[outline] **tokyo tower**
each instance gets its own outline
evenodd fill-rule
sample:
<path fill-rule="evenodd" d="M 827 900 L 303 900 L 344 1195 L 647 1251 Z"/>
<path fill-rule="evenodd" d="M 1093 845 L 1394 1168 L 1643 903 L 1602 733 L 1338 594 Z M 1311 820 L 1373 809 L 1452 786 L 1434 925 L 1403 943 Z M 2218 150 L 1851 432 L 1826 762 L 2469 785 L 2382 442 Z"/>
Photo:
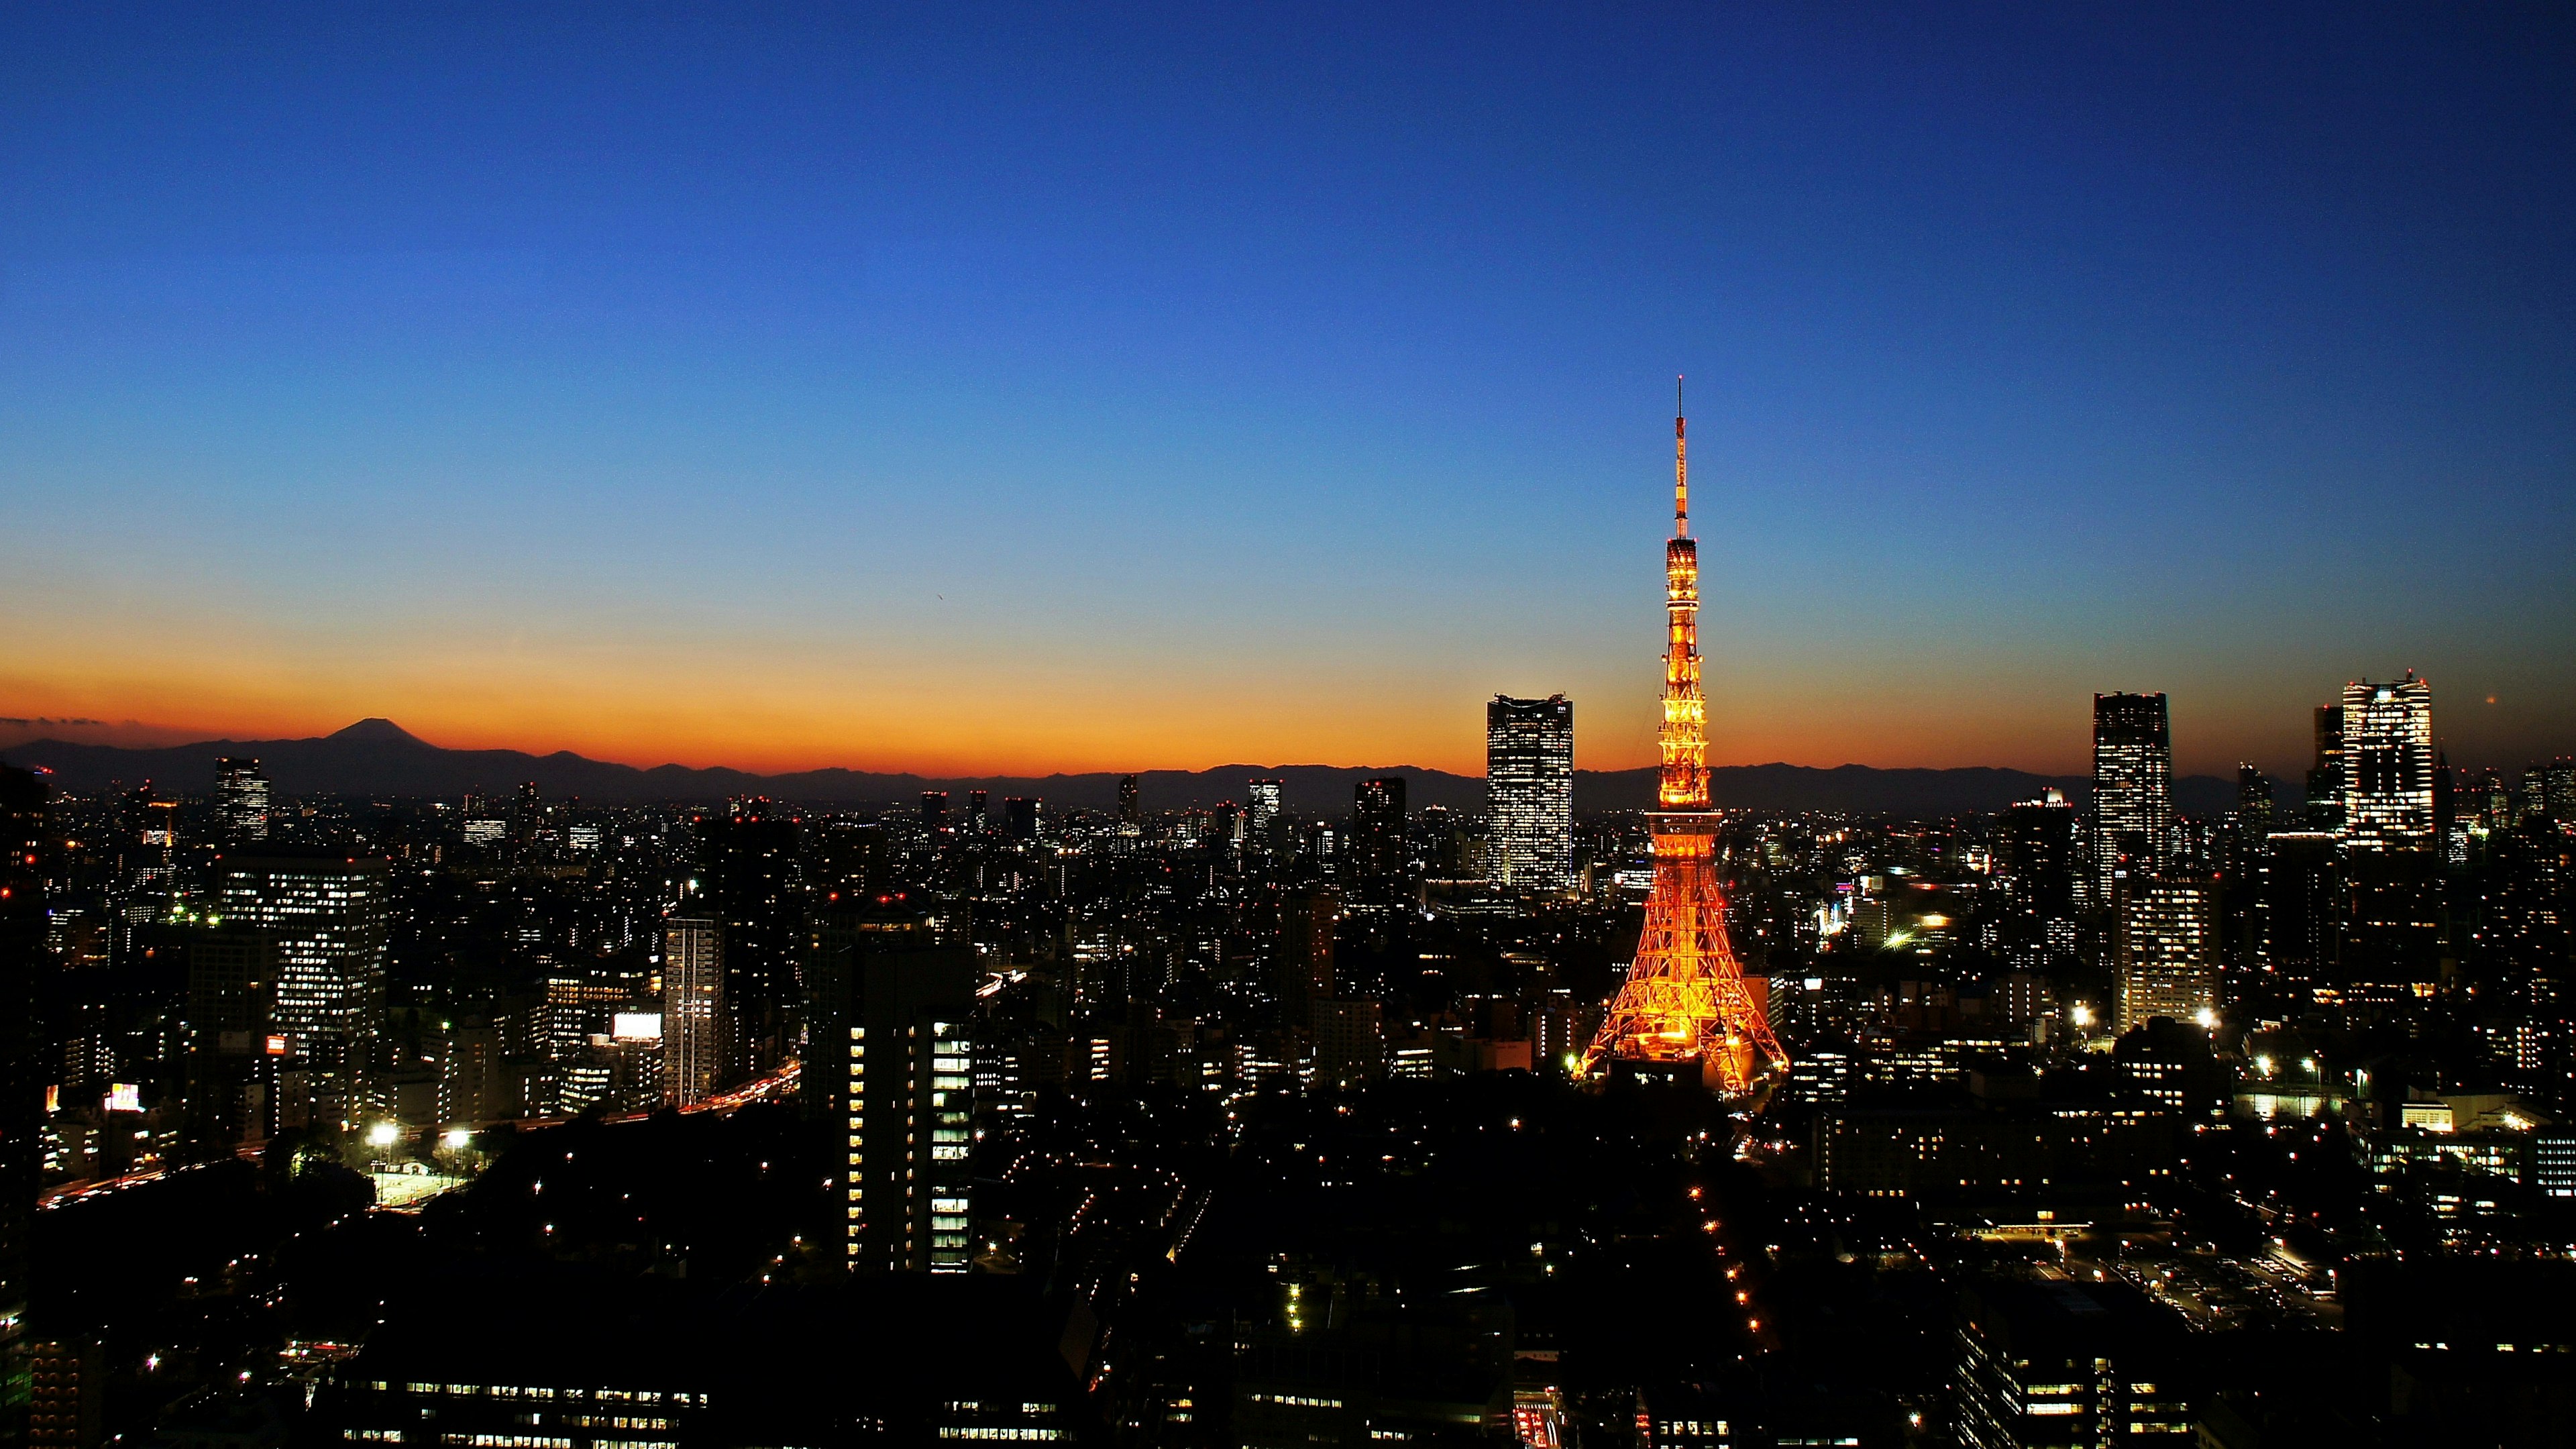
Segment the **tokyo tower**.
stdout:
<path fill-rule="evenodd" d="M 1677 383 L 1675 531 L 1667 546 L 1668 645 L 1665 660 L 1659 808 L 1651 817 L 1654 868 L 1643 930 L 1627 979 L 1610 1003 L 1604 1025 L 1580 1064 L 1579 1076 L 1592 1076 L 1608 1062 L 1634 1063 L 1666 1076 L 1696 1066 L 1702 1083 L 1731 1097 L 1749 1094 L 1759 1071 L 1785 1073 L 1789 1064 L 1732 950 L 1715 856 L 1716 815 L 1711 811 L 1706 765 L 1705 706 L 1696 636 L 1698 569 L 1696 542 L 1689 534 L 1686 439 Z"/>

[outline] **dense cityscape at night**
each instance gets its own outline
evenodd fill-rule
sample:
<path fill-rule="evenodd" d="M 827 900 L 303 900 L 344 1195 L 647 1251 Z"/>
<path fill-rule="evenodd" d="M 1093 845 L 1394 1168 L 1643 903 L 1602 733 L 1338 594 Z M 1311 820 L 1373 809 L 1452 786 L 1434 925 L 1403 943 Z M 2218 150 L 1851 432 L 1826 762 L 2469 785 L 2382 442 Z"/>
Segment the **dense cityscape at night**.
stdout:
<path fill-rule="evenodd" d="M 1203 1449 L 2511 1449 L 2576 1444 L 2576 680 L 2567 214 L 2576 29 L 2540 13 L 1838 24 L 1686 7 L 1602 18 L 1302 15 L 1293 34 L 1028 16 L 1025 34 L 799 8 L 510 17 L 482 8 L 253 16 L 241 38 L 165 12 L 110 35 L 67 13 L 12 18 L 0 176 L 69 178 L 57 216 L 0 222 L 0 379 L 46 374 L 44 421 L 0 419 L 0 1449 L 835 1449 L 952 1440 Z M 1944 503 L 1975 545 L 1857 493 L 1764 495 L 1766 468 L 1821 488 L 1836 469 L 1954 448 L 1962 477 L 2077 430 L 2098 403 L 1802 455 L 1786 404 L 1733 360 L 1677 389 L 1664 353 L 1736 349 L 1747 314 L 1631 334 L 1575 290 L 1529 308 L 1633 391 L 1539 407 L 1539 363 L 1472 406 L 1535 452 L 1570 463 L 1559 522 L 1514 510 L 1412 533 L 1486 468 L 1382 430 L 1444 396 L 1426 381 L 1451 311 L 1368 325 L 1339 403 L 1245 474 L 1330 522 L 1290 528 L 1252 499 L 1205 513 L 1119 474 L 1106 435 L 1067 425 L 1055 456 L 1007 430 L 1000 484 L 967 538 L 944 502 L 988 482 L 950 435 L 842 458 L 867 481 L 741 481 L 807 467 L 811 397 L 709 402 L 726 364 L 685 368 L 704 390 L 656 405 L 602 379 L 516 497 L 390 481 L 655 350 L 877 331 L 868 364 L 814 363 L 869 407 L 935 431 L 1036 367 L 1060 379 L 1049 414 L 1190 430 L 1180 359 L 1252 346 L 1210 319 L 1269 315 L 1264 375 L 1302 358 L 1265 267 L 1400 232 L 1300 210 L 1287 175 L 1339 165 L 1346 124 L 1415 164 L 1526 124 L 1560 128 L 1554 180 L 1517 176 L 1487 222 L 1435 234 L 1570 245 L 1554 217 L 1621 190 L 1635 160 L 1575 163 L 1599 136 L 1643 128 L 1615 73 L 1713 145 L 1800 156 L 1872 199 L 1836 223 L 1872 237 L 1913 224 L 1901 191 L 1853 136 L 1956 137 L 1962 155 L 2034 157 L 2054 142 L 1997 139 L 1993 77 L 2041 54 L 2088 77 L 2126 136 L 2168 136 L 2140 94 L 2263 96 L 2356 129 L 2336 143 L 2252 101 L 2188 122 L 2306 159 L 2391 217 L 2439 201 L 2439 244 L 2497 310 L 2522 307 L 2510 347 L 2465 321 L 2378 364 L 2439 372 L 2464 355 L 2476 383 L 2402 418 L 2356 473 L 2351 454 L 2245 443 L 2163 494 L 2131 477 L 2048 483 L 2095 498 L 2088 553 L 2037 537 L 2034 474 L 1961 483 Z M 1082 241 L 1036 264 L 954 218 L 866 253 L 919 272 L 863 323 L 765 288 L 846 262 L 773 158 L 841 156 L 803 129 L 864 96 L 887 197 L 1047 196 Z M 1128 263 L 1067 261 L 1237 162 L 1277 207 L 1270 254 L 1194 197 L 1175 342 L 1122 384 L 1077 357 Z M 1577 72 L 1668 26 L 1709 67 L 1807 98 L 1896 68 L 1849 132 L 1732 135 L 1721 103 L 1659 71 Z M 627 562 L 642 592 L 584 591 L 647 524 L 568 520 L 606 477 L 692 430 L 734 439 L 680 511 L 691 521 Z M 2110 295 L 2089 267 L 2169 238 L 2155 165 L 2101 195 L 2064 177 L 2020 221 L 2087 258 L 2066 295 Z M 262 179 L 193 211 L 174 117 L 293 139 L 287 154 L 371 180 Z M 986 131 L 887 98 L 986 96 L 994 73 L 1043 72 L 1045 124 Z M 423 246 L 354 270 L 291 241 L 358 218 Z M 1015 254 L 1060 290 L 1100 289 L 1005 347 Z M 2353 88 L 2403 61 L 2408 146 L 2357 119 Z M 2187 495 L 2195 530 L 2279 535 L 2253 564 L 2157 535 Z M 2495 424 L 2459 468 L 2414 472 L 2416 431 Z M 2016 268 L 1961 241 L 1927 254 L 1927 291 Z M 1231 100 L 1221 128 L 1163 137 L 1170 85 Z M 414 86 L 494 105 L 391 140 Z M 166 446 L 159 514 L 101 479 Z M 297 330 L 338 308 L 422 352 Z M 577 337 L 584 267 L 633 271 Z M 1884 380 L 1891 414 L 1941 394 L 1943 367 Z M 1931 563 L 1895 564 L 1848 528 L 1866 513 Z M 256 546 L 201 522 L 227 500 L 270 521 Z M 1695 172 L 1674 233 L 1733 214 Z M 192 258 L 120 250 L 151 212 Z M 1095 172 L 1081 135 L 1134 146 L 1134 174 Z M 2246 295 L 2305 295 L 2250 246 Z M 1462 120 L 1467 76 L 1507 85 L 1484 122 Z M 567 228 L 542 266 L 491 238 Z M 1250 545 L 1213 573 L 1201 546 L 1239 524 Z M 2194 190 L 2195 225 L 2260 207 Z"/>

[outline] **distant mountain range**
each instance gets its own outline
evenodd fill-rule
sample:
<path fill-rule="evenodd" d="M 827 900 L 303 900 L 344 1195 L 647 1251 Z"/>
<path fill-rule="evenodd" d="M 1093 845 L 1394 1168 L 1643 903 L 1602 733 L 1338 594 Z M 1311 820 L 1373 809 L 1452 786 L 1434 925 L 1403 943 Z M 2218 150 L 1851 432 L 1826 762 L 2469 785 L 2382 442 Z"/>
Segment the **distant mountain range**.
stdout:
<path fill-rule="evenodd" d="M 9 764 L 48 770 L 57 789 L 92 794 L 152 780 L 165 792 L 186 795 L 210 791 L 217 757 L 255 755 L 280 794 L 425 798 L 505 793 L 533 781 L 546 798 L 612 802 L 709 802 L 746 793 L 815 804 L 892 804 L 935 790 L 989 790 L 995 797 L 1039 795 L 1056 808 L 1107 808 L 1115 804 L 1118 773 L 943 778 L 828 769 L 765 776 L 727 768 L 633 767 L 561 751 L 541 756 L 514 750 L 455 750 L 434 746 L 385 719 L 367 719 L 324 737 L 292 740 L 209 741 L 159 748 L 128 748 L 45 739 L 0 751 Z M 1713 800 L 1720 807 L 1930 816 L 1994 811 L 2054 785 L 2080 804 L 2089 794 L 2089 780 L 1994 768 L 1882 769 L 1856 765 L 1822 768 L 1776 764 L 1718 767 L 1711 772 Z M 1405 766 L 1385 768 L 1245 764 L 1198 771 L 1142 771 L 1139 788 L 1146 808 L 1160 810 L 1241 798 L 1251 777 L 1280 778 L 1284 807 L 1304 814 L 1347 812 L 1356 781 L 1391 775 L 1406 779 L 1410 805 L 1482 808 L 1485 782 L 1475 777 Z M 1656 770 L 1576 771 L 1574 804 L 1580 813 L 1647 808 L 1653 803 Z M 2185 814 L 2214 815 L 2234 807 L 2235 781 L 2189 776 L 2175 782 L 2176 805 Z M 2296 787 L 2276 781 L 2283 803 L 2295 803 Z"/>

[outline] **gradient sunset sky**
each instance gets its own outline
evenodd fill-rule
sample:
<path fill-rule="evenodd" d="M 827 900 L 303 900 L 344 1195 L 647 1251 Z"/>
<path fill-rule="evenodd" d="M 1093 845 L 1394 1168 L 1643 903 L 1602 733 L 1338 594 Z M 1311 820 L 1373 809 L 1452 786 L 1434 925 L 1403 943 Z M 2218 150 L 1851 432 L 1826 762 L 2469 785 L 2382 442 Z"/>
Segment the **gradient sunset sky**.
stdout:
<path fill-rule="evenodd" d="M 91 737 L 307 736 L 381 714 L 436 742 L 699 764 L 1020 772 L 1302 762 L 1481 769 L 1484 698 L 1569 692 L 1587 768 L 1652 760 L 1673 374 L 1687 372 L 1718 760 L 2081 768 L 2093 690 L 2168 690 L 2181 769 L 2303 765 L 2309 709 L 2349 678 L 2424 671 L 2454 760 L 2508 765 L 2576 746 L 2576 11 L 2557 6 L 1446 6 L 26 5 L 0 21 L 0 715 L 138 723 Z"/>

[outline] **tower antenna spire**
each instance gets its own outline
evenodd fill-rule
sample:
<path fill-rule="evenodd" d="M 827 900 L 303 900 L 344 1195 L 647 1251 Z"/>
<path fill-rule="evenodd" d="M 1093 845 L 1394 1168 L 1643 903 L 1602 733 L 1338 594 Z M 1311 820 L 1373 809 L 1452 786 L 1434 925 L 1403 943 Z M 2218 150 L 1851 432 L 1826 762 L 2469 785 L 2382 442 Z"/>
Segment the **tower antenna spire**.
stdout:
<path fill-rule="evenodd" d="M 1676 376 L 1676 489 L 1675 502 L 1676 514 L 1675 537 L 1688 537 L 1688 496 L 1685 421 L 1683 407 L 1683 376 Z"/>

